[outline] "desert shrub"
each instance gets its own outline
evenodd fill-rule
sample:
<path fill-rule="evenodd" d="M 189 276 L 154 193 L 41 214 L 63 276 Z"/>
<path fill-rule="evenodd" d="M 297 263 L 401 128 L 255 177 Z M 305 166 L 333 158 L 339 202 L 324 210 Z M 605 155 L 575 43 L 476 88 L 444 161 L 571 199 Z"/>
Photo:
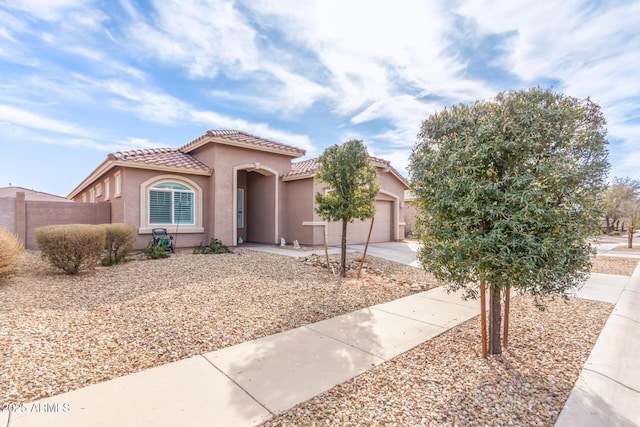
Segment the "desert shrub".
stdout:
<path fill-rule="evenodd" d="M 155 245 L 153 239 L 151 239 L 147 247 L 143 249 L 143 253 L 148 257 L 146 258 L 155 259 L 161 259 L 170 257 L 170 253 L 166 250 L 166 246 L 159 245 Z"/>
<path fill-rule="evenodd" d="M 17 259 L 23 248 L 23 246 L 19 238 L 4 228 L 0 227 L 0 279 L 10 274 L 14 267 Z"/>
<path fill-rule="evenodd" d="M 84 224 L 73 224 L 71 225 L 53 225 L 36 228 L 35 232 L 37 241 L 43 256 L 53 265 L 69 274 L 75 274 L 82 270 L 95 268 L 104 250 L 106 232 L 104 226 Z"/>
<path fill-rule="evenodd" d="M 209 246 L 205 246 L 201 243 L 193 249 L 193 254 L 216 254 L 231 253 L 231 250 L 219 240 L 213 237 L 210 242 Z"/>
<path fill-rule="evenodd" d="M 136 235 L 136 230 L 134 226 L 130 224 L 120 223 L 115 223 L 111 224 L 103 224 L 106 234 L 105 253 L 101 259 L 102 266 L 110 266 L 116 264 L 121 263 L 132 250 L 135 243 Z"/>

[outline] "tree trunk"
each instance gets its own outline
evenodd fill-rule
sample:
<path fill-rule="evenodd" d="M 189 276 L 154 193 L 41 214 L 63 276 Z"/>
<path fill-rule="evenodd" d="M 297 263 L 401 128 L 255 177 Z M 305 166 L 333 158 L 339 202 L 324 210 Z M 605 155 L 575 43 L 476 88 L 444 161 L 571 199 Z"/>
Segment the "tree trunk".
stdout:
<path fill-rule="evenodd" d="M 510 299 L 510 287 L 505 288 L 504 319 L 502 343 L 504 349 L 508 348 L 508 337 L 509 321 Z"/>
<path fill-rule="evenodd" d="M 347 221 L 343 220 L 342 224 L 342 228 L 341 251 L 341 255 L 340 276 L 342 278 L 346 277 L 346 253 L 347 231 Z"/>
<path fill-rule="evenodd" d="M 633 229 L 634 228 L 630 227 L 628 229 L 628 247 L 630 250 L 633 246 Z"/>
<path fill-rule="evenodd" d="M 606 225 L 606 229 L 605 233 L 608 234 L 610 234 L 612 230 L 611 221 L 610 223 L 610 218 L 609 216 L 605 216 Z"/>
<path fill-rule="evenodd" d="M 491 285 L 490 287 L 489 328 L 489 354 L 501 354 L 502 350 L 501 345 L 501 291 L 499 287 Z"/>
<path fill-rule="evenodd" d="M 480 286 L 481 316 L 480 314 L 481 323 L 482 357 L 487 359 L 487 330 L 486 307 L 486 289 L 485 285 L 484 280 L 481 275 Z"/>

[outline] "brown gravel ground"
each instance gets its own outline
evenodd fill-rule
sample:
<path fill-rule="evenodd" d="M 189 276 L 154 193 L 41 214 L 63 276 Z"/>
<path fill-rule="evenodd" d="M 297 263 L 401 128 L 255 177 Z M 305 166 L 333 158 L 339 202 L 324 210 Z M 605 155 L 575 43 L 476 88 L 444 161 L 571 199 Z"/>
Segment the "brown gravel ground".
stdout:
<path fill-rule="evenodd" d="M 639 261 L 638 259 L 606 256 L 599 256 L 592 260 L 592 272 L 598 273 L 631 276 Z"/>
<path fill-rule="evenodd" d="M 628 245 L 626 244 L 624 245 L 618 246 L 613 248 L 612 250 L 615 251 L 635 252 L 640 252 L 640 245 L 633 244 L 632 247 L 633 248 L 628 248 Z"/>
<path fill-rule="evenodd" d="M 0 402 L 26 402 L 314 322 L 410 294 L 410 284 L 419 283 L 424 290 L 437 285 L 432 277 L 417 269 L 369 256 L 365 280 L 339 280 L 316 266 L 322 263 L 321 257 L 303 260 L 240 249 L 229 255 L 192 255 L 183 251 L 166 260 L 144 260 L 73 276 L 59 274 L 41 262 L 37 253 L 27 252 L 22 256 L 18 274 L 0 284 L 0 380 Z M 509 347 L 502 356 L 479 357 L 479 327 L 477 317 L 408 352 L 277 416 L 267 426 L 347 426 L 351 425 L 472 426 L 553 426 L 613 305 L 578 299 L 548 301 L 548 311 L 540 312 L 529 297 L 519 296 L 512 301 Z M 630 259 L 597 257 L 592 271 L 630 275 Z M 352 263 L 358 255 L 349 255 Z"/>
<path fill-rule="evenodd" d="M 195 255 L 183 251 L 165 260 L 139 260 L 74 276 L 62 275 L 41 260 L 38 252 L 27 251 L 21 255 L 16 274 L 0 283 L 0 403 L 22 403 L 76 389 L 88 385 L 315 322 L 411 294 L 410 285 L 418 282 L 425 290 L 438 285 L 431 276 L 417 269 L 369 256 L 363 280 L 341 280 L 316 267 L 318 256 L 307 261 L 248 250 L 237 249 L 232 255 Z M 353 262 L 359 257 L 354 253 L 348 257 Z"/>
<path fill-rule="evenodd" d="M 566 302 L 559 299 L 549 303 L 547 312 L 540 312 L 529 297 L 522 296 L 512 299 L 509 348 L 500 356 L 480 357 L 479 319 L 473 319 L 423 344 L 404 354 L 281 414 L 264 425 L 271 426 L 553 426 L 613 306 L 609 304 L 575 299 Z"/>
<path fill-rule="evenodd" d="M 548 299 L 546 312 L 538 310 L 532 298 L 523 295 L 513 298 L 510 313 L 509 347 L 499 356 L 480 357 L 480 332 L 478 317 L 460 325 L 402 355 L 328 391 L 277 416 L 264 426 L 553 426 L 599 334 L 614 306 L 607 303 L 576 299 Z M 630 275 L 639 261 L 612 257 L 596 257 L 591 271 L 601 273 Z"/>

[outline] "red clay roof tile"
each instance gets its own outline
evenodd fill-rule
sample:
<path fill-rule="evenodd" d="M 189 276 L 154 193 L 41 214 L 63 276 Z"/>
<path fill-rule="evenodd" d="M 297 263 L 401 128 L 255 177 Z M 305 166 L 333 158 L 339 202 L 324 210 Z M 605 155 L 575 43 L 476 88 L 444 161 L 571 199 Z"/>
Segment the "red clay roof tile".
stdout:
<path fill-rule="evenodd" d="M 172 148 L 155 148 L 153 149 L 142 149 L 118 152 L 113 153 L 109 156 L 111 160 L 119 160 L 127 162 L 141 163 L 183 168 L 210 171 L 209 167 L 195 158 L 176 149 Z"/>
<path fill-rule="evenodd" d="M 188 152 L 194 147 L 199 146 L 200 141 L 208 137 L 213 137 L 220 138 L 235 142 L 251 145 L 268 149 L 288 152 L 298 157 L 305 154 L 305 150 L 295 147 L 283 144 L 236 130 L 209 130 L 206 134 L 196 139 L 181 147 L 179 150 L 183 152 Z"/>

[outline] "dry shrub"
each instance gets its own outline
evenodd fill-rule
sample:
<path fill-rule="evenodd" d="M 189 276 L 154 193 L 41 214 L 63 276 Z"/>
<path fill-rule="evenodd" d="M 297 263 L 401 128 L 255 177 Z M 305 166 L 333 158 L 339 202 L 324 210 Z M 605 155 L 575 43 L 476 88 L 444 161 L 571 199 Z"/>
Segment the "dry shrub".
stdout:
<path fill-rule="evenodd" d="M 134 246 L 136 238 L 136 230 L 133 225 L 124 223 L 114 223 L 112 224 L 103 224 L 106 234 L 106 253 L 102 260 L 102 264 L 106 266 L 117 264 L 123 261 L 132 250 Z"/>
<path fill-rule="evenodd" d="M 22 244 L 18 237 L 4 228 L 0 227 L 0 278 L 7 276 L 13 270 L 16 261 L 23 248 Z"/>
<path fill-rule="evenodd" d="M 68 274 L 75 274 L 82 270 L 95 268 L 105 248 L 106 234 L 105 228 L 99 225 L 79 224 L 55 225 L 40 227 L 35 230 L 37 242 L 44 258 L 56 267 L 61 269 Z"/>

